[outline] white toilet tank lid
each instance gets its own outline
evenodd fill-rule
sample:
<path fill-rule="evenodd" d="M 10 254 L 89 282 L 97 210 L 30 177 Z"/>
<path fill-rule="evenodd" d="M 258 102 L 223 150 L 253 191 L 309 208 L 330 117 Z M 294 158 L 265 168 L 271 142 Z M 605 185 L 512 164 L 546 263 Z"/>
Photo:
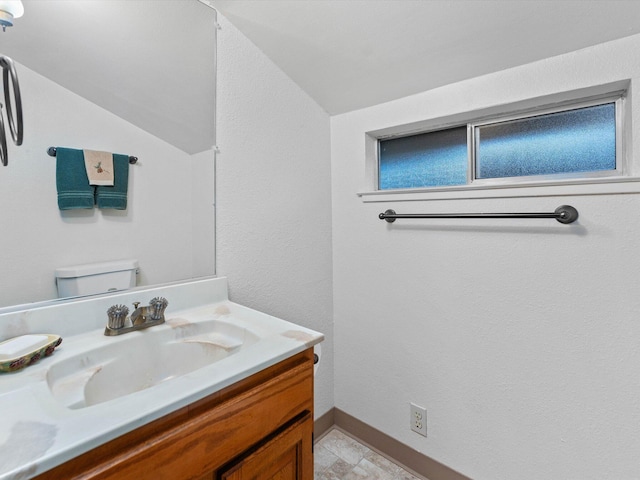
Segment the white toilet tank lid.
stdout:
<path fill-rule="evenodd" d="M 87 264 L 57 268 L 55 271 L 56 278 L 69 278 L 100 274 L 128 270 L 133 270 L 138 268 L 138 261 L 134 259 L 127 259 L 125 260 L 121 260 Z"/>

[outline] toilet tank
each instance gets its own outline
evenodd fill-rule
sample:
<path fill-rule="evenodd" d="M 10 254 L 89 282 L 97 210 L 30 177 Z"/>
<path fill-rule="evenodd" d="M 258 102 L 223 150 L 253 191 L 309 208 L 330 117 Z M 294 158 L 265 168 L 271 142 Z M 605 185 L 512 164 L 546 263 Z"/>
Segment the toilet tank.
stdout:
<path fill-rule="evenodd" d="M 87 264 L 58 268 L 55 272 L 59 298 L 90 295 L 129 289 L 136 286 L 136 274 L 138 266 L 137 260 L 129 259 L 115 261 Z"/>

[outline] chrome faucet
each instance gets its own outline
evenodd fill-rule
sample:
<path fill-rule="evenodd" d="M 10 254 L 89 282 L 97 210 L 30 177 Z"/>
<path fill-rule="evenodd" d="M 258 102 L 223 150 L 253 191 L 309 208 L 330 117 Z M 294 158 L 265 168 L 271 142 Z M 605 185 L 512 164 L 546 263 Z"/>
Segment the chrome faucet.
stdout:
<path fill-rule="evenodd" d="M 107 310 L 108 322 L 104 334 L 108 336 L 118 335 L 142 329 L 161 324 L 165 322 L 164 312 L 169 302 L 164 297 L 155 297 L 150 301 L 148 306 L 139 307 L 140 302 L 134 302 L 134 311 L 128 318 L 129 308 L 123 305 L 114 305 Z"/>

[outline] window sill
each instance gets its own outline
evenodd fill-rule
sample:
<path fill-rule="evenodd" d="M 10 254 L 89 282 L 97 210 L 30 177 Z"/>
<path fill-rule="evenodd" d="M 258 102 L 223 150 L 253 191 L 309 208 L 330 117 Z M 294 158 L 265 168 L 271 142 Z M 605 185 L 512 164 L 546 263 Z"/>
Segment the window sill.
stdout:
<path fill-rule="evenodd" d="M 481 199 L 499 198 L 565 196 L 594 195 L 627 194 L 640 193 L 640 177 L 619 177 L 608 179 L 567 181 L 559 183 L 536 183 L 501 185 L 468 185 L 451 187 L 397 190 L 362 191 L 357 193 L 363 202 L 427 201 L 432 200 Z"/>

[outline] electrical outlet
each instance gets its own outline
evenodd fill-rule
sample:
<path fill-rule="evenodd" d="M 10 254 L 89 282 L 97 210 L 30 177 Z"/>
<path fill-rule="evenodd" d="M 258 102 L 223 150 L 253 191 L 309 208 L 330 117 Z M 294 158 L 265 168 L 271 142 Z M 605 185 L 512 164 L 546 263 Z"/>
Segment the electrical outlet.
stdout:
<path fill-rule="evenodd" d="M 422 435 L 426 437 L 427 435 L 427 422 L 426 409 L 412 403 L 410 405 L 410 422 L 411 430 Z"/>

